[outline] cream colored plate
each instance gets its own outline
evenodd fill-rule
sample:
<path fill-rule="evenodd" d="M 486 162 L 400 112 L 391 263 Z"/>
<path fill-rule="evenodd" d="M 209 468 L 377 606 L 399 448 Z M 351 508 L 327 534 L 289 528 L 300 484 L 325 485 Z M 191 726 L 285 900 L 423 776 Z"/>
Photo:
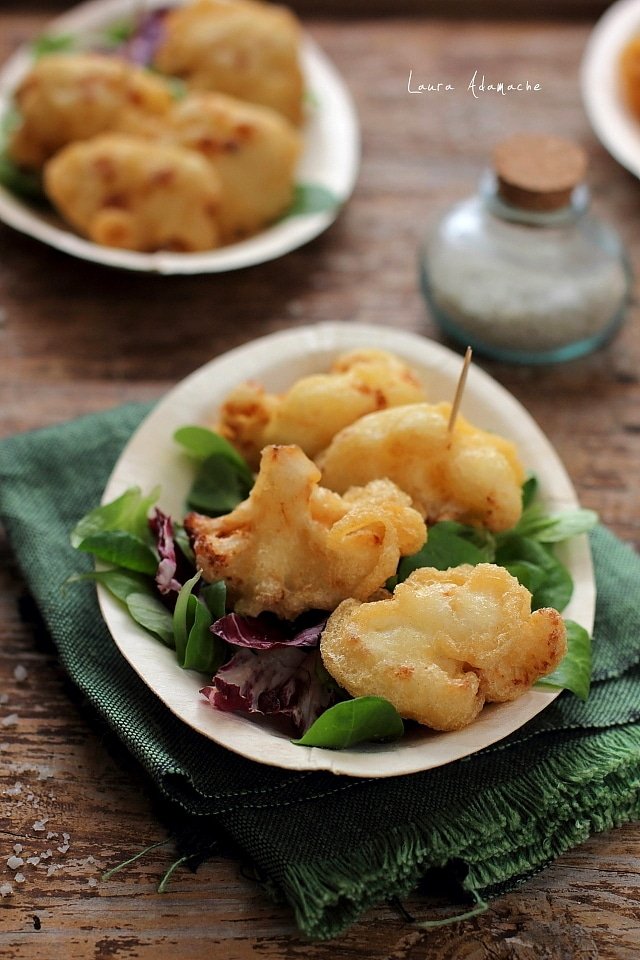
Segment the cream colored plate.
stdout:
<path fill-rule="evenodd" d="M 192 468 L 171 438 L 178 426 L 209 422 L 219 403 L 236 384 L 247 379 L 260 380 L 269 390 L 282 390 L 302 375 L 326 370 L 336 354 L 349 349 L 374 345 L 405 358 L 423 378 L 433 399 L 452 399 L 462 359 L 444 347 L 418 336 L 384 327 L 344 324 L 322 324 L 264 337 L 213 360 L 180 383 L 156 407 L 133 436 L 118 461 L 104 493 L 103 502 L 109 501 L 134 484 L 149 492 L 157 483 L 162 485 L 161 508 L 179 518 L 192 478 Z M 212 709 L 197 693 L 204 682 L 201 675 L 179 669 L 173 653 L 133 623 L 120 604 L 100 587 L 99 596 L 103 615 L 120 650 L 147 684 L 176 715 L 195 730 L 231 750 L 259 762 L 299 770 L 329 770 L 336 773 L 372 777 L 383 777 L 420 771 L 469 755 L 508 735 L 545 708 L 558 693 L 534 689 L 513 703 L 488 706 L 473 725 L 456 733 L 432 733 L 424 729 L 394 744 L 364 746 L 342 751 L 294 746 L 287 738 L 271 731 L 267 724 Z M 546 504 L 555 509 L 577 506 L 574 489 L 554 449 L 522 406 L 481 369 L 471 366 L 461 410 L 474 423 L 515 440 L 525 465 L 536 472 Z M 592 630 L 596 593 L 587 538 L 582 535 L 566 545 L 563 557 L 575 580 L 575 592 L 566 615 Z"/>
<path fill-rule="evenodd" d="M 623 47 L 636 34 L 640 34 L 640 0 L 622 0 L 610 7 L 598 22 L 591 34 L 583 58 L 581 72 L 581 83 L 584 106 L 591 124 L 596 135 L 603 145 L 616 160 L 635 175 L 640 177 L 640 119 L 634 116 L 624 102 L 619 81 L 619 61 Z"/>
<path fill-rule="evenodd" d="M 0 219 L 16 229 L 60 250 L 81 258 L 114 267 L 164 274 L 191 274 L 228 271 L 265 262 L 281 256 L 305 244 L 323 232 L 335 219 L 341 207 L 351 195 L 357 175 L 360 151 L 358 122 L 351 98 L 335 68 L 311 39 L 305 36 L 301 56 L 309 103 L 307 120 L 303 131 L 305 144 L 296 175 L 296 183 L 317 185 L 327 188 L 337 199 L 337 205 L 327 210 L 287 218 L 249 239 L 213 251 L 188 254 L 165 252 L 146 254 L 100 246 L 75 234 L 53 215 L 44 215 L 0 186 Z M 109 25 L 130 17 L 135 5 L 129 0 L 97 0 L 77 7 L 50 23 L 45 32 L 49 34 L 73 34 L 84 39 L 100 33 Z M 30 47 L 24 47 L 9 60 L 0 74 L 0 122 L 10 108 L 14 90 L 33 62 Z M 152 9 L 166 5 L 167 0 L 146 0 L 145 9 Z"/>

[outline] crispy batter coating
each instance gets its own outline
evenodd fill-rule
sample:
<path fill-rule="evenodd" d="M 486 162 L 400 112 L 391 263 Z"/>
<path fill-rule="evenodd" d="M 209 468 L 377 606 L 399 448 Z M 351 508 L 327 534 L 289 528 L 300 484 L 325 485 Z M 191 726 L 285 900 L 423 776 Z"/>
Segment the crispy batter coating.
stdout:
<path fill-rule="evenodd" d="M 300 379 L 286 393 L 279 395 L 269 394 L 260 385 L 253 383 L 241 384 L 229 394 L 222 408 L 216 429 L 238 449 L 253 467 L 257 466 L 262 448 L 271 443 L 298 444 L 307 455 L 313 457 L 327 446 L 336 433 L 371 411 L 425 400 L 425 392 L 418 378 L 402 360 L 382 350 L 360 349 L 340 355 L 326 374 L 316 374 Z"/>
<path fill-rule="evenodd" d="M 173 104 L 170 88 L 162 79 L 143 69 L 106 55 L 84 54 L 54 54 L 41 57 L 16 90 L 16 103 L 22 120 L 8 143 L 8 153 L 19 166 L 37 169 L 60 148 L 71 142 L 86 139 L 107 131 L 129 132 L 154 135 Z"/>
<path fill-rule="evenodd" d="M 301 138 L 295 128 L 279 114 L 268 108 L 244 102 L 224 94 L 212 93 L 192 93 L 174 106 L 164 136 L 182 146 L 197 151 L 211 163 L 219 176 L 222 187 L 219 221 L 223 243 L 233 242 L 256 232 L 279 217 L 292 204 L 294 189 L 294 176 L 301 149 Z"/>
<path fill-rule="evenodd" d="M 339 492 L 379 477 L 388 477 L 411 496 L 415 506 L 432 523 L 445 518 L 482 525 L 493 531 L 509 530 L 518 520 L 521 513 L 521 487 L 525 474 L 513 444 L 503 438 L 476 428 L 459 415 L 450 434 L 447 429 L 451 407 L 449 403 L 430 404 L 419 403 L 369 414 L 339 432 L 318 459 L 324 485 Z"/>
<path fill-rule="evenodd" d="M 531 613 L 531 594 L 504 569 L 489 563 L 440 571 L 429 568 L 417 569 L 405 582 L 397 586 L 392 599 L 367 603 L 346 599 L 330 617 L 321 639 L 321 653 L 325 666 L 334 679 L 353 696 L 378 695 L 387 698 L 403 716 L 438 730 L 457 730 L 473 721 L 487 701 L 503 702 L 518 698 L 538 679 L 554 670 L 566 652 L 566 631 L 561 615 L 550 607 Z"/>
<path fill-rule="evenodd" d="M 300 30 L 297 18 L 287 8 L 250 0 L 195 0 L 171 11 L 165 21 L 165 36 L 156 53 L 155 66 L 162 72 L 184 78 L 192 89 L 219 91 L 241 99 L 271 107 L 296 124 L 302 120 L 303 79 L 298 56 Z"/>
<path fill-rule="evenodd" d="M 216 247 L 220 241 L 218 215 L 221 186 L 215 172 L 203 158 L 194 152 L 177 146 L 155 143 L 151 150 L 148 141 L 127 135 L 107 134 L 85 141 L 79 141 L 64 148 L 45 165 L 45 192 L 62 214 L 74 227 L 99 244 L 139 251 L 166 249 L 181 251 L 199 251 Z"/>
<path fill-rule="evenodd" d="M 395 572 L 400 557 L 417 551 L 426 539 L 426 530 L 420 515 L 410 507 L 409 498 L 388 481 L 375 481 L 364 488 L 351 490 L 343 497 L 318 487 L 319 471 L 298 447 L 272 445 L 264 449 L 259 474 L 250 496 L 226 516 L 214 519 L 191 513 L 185 519 L 185 527 L 192 540 L 197 564 L 207 581 L 225 580 L 231 604 L 239 614 L 256 615 L 267 610 L 289 620 L 309 609 L 333 610 L 345 597 L 368 598 Z"/>

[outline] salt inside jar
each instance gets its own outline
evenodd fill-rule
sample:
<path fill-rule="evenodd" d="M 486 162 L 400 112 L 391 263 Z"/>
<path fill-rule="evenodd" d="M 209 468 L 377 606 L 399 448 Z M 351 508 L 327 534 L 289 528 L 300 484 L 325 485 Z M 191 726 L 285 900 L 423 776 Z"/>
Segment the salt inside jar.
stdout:
<path fill-rule="evenodd" d="M 493 170 L 482 177 L 479 193 L 449 210 L 425 243 L 421 258 L 422 289 L 438 323 L 446 334 L 481 353 L 509 362 L 540 363 L 571 359 L 595 349 L 611 337 L 623 319 L 630 283 L 629 271 L 623 248 L 616 232 L 589 211 L 589 193 L 585 184 L 586 156 L 579 147 L 561 137 L 522 134 L 507 139 L 495 149 Z"/>

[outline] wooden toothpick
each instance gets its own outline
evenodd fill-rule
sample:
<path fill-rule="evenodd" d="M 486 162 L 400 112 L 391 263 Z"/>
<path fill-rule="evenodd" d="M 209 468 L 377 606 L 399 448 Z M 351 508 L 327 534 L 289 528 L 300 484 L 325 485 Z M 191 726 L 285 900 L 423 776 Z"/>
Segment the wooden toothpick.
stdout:
<path fill-rule="evenodd" d="M 461 371 L 457 385 L 447 428 L 448 433 L 451 434 L 454 429 L 466 382 L 468 371 L 472 356 L 472 349 L 469 345 L 466 350 Z"/>

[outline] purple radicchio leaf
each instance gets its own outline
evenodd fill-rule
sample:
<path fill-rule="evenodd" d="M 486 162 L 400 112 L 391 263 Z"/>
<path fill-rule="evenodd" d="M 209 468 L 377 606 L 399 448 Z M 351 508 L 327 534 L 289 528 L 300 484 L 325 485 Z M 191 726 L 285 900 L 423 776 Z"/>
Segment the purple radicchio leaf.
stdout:
<path fill-rule="evenodd" d="M 182 585 L 176 577 L 177 567 L 177 561 L 172 520 L 157 507 L 149 521 L 150 528 L 156 540 L 156 544 L 160 560 L 155 577 L 155 581 L 159 591 L 163 595 L 167 595 L 173 592 L 179 593 Z"/>
<path fill-rule="evenodd" d="M 327 620 L 326 614 L 319 615 L 321 619 L 315 618 L 313 622 L 303 627 L 280 620 L 267 614 L 254 617 L 242 616 L 235 613 L 231 613 L 216 621 L 211 628 L 212 632 L 221 637 L 227 642 L 235 646 L 260 650 L 266 650 L 284 647 L 313 648 L 318 646 L 320 636 Z"/>
<path fill-rule="evenodd" d="M 225 711 L 238 711 L 249 715 L 255 714 L 288 719 L 297 735 L 301 735 L 336 699 L 336 688 L 323 682 L 322 672 L 318 667 L 319 652 L 289 645 L 280 645 L 267 650 L 240 649 L 230 660 L 221 667 L 213 678 L 212 685 L 203 688 L 201 692 L 213 707 Z"/>
<path fill-rule="evenodd" d="M 152 64 L 157 50 L 165 36 L 165 19 L 171 8 L 167 7 L 151 11 L 140 19 L 134 31 L 118 51 L 123 58 L 136 65 L 144 67 Z"/>

